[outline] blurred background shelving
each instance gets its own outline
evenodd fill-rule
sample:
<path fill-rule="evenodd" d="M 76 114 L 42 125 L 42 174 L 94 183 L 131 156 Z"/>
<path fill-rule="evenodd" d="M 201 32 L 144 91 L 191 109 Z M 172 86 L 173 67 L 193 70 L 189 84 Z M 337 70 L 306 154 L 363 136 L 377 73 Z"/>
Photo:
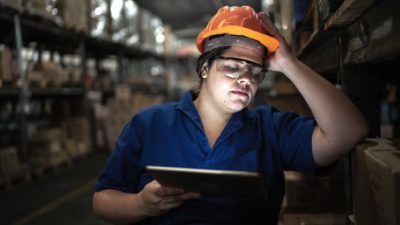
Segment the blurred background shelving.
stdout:
<path fill-rule="evenodd" d="M 1 224 L 106 224 L 90 214 L 90 199 L 93 183 L 113 148 L 116 138 L 127 121 L 137 112 L 153 104 L 178 100 L 181 94 L 198 83 L 195 66 L 198 55 L 194 39 L 218 8 L 224 5 L 249 5 L 258 11 L 268 12 L 275 24 L 299 58 L 346 94 L 366 117 L 370 125 L 370 140 L 359 144 L 352 153 L 339 162 L 334 173 L 325 178 L 315 178 L 292 172 L 286 172 L 286 196 L 282 210 L 281 225 L 342 225 L 346 224 L 369 225 L 383 224 L 392 225 L 400 223 L 398 207 L 398 173 L 395 169 L 384 172 L 375 162 L 381 162 L 382 167 L 390 169 L 398 150 L 397 139 L 400 133 L 399 95 L 400 23 L 400 2 L 396 0 L 271 0 L 248 1 L 240 0 L 57 0 L 0 0 L 0 209 L 6 216 L 0 219 Z M 282 111 L 293 111 L 302 115 L 312 114 L 296 88 L 284 75 L 270 71 L 265 81 L 261 84 L 251 107 L 267 103 Z M 74 206 L 77 222 L 70 218 L 60 219 L 69 206 Z M 374 184 L 373 172 L 387 179 Z M 391 158 L 376 149 L 394 150 Z M 33 204 L 24 205 L 29 198 Z M 42 201 L 35 196 L 44 196 Z"/>

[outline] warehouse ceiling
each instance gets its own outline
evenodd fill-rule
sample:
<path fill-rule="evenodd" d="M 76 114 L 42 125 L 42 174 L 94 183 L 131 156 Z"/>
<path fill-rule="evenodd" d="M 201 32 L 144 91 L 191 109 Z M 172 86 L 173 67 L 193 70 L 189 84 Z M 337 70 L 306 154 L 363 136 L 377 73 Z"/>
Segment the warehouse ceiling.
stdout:
<path fill-rule="evenodd" d="M 208 21 L 217 10 L 222 6 L 232 6 L 236 5 L 238 6 L 247 5 L 252 6 L 255 10 L 260 11 L 261 9 L 261 0 L 135 0 L 139 6 L 148 10 L 162 19 L 163 23 L 170 25 L 174 34 L 181 39 L 193 39 L 202 28 L 204 28 Z"/>

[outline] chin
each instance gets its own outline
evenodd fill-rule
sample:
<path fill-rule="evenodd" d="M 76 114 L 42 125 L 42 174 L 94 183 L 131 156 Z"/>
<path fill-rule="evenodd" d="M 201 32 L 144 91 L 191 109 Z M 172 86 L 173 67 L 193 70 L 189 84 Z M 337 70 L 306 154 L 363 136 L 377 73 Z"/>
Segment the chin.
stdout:
<path fill-rule="evenodd" d="M 229 108 L 232 113 L 234 113 L 238 112 L 242 110 L 249 105 L 247 104 L 241 103 L 238 103 L 231 105 Z"/>

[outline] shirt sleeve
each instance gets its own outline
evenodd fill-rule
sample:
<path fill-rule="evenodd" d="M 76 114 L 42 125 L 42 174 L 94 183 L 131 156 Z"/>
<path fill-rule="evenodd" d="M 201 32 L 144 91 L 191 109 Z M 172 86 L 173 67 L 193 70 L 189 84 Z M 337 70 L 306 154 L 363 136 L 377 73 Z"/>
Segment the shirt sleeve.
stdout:
<path fill-rule="evenodd" d="M 283 169 L 303 172 L 312 175 L 318 175 L 320 168 L 315 163 L 312 152 L 312 135 L 316 123 L 313 117 L 307 116 L 301 116 L 293 112 L 280 112 L 272 107 L 267 107 L 266 129 L 268 140 L 274 143 L 273 145 L 276 151 L 278 151 L 281 158 Z"/>
<path fill-rule="evenodd" d="M 130 122 L 124 127 L 116 142 L 115 148 L 107 162 L 105 168 L 100 175 L 96 183 L 95 191 L 100 191 L 106 189 L 114 189 L 126 192 L 136 192 L 139 173 L 139 162 L 142 150 L 142 142 L 140 136 L 140 128 L 142 128 L 140 120 L 138 116 L 134 116 Z"/>

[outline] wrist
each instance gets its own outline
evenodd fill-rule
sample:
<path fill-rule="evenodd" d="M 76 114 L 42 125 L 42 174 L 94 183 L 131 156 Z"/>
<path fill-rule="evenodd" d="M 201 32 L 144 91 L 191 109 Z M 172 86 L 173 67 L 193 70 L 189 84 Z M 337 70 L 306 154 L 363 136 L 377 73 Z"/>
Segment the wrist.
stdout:
<path fill-rule="evenodd" d="M 151 215 L 150 211 L 148 207 L 146 207 L 146 204 L 144 200 L 143 199 L 142 192 L 140 192 L 136 195 L 137 201 L 136 200 L 137 204 L 137 208 L 139 211 L 141 215 L 145 216 L 149 216 Z"/>
<path fill-rule="evenodd" d="M 292 55 L 289 56 L 284 58 L 280 64 L 282 70 L 280 71 L 286 75 L 290 75 L 291 73 L 291 71 L 293 71 L 298 67 L 301 65 L 301 61 L 296 57 Z"/>

